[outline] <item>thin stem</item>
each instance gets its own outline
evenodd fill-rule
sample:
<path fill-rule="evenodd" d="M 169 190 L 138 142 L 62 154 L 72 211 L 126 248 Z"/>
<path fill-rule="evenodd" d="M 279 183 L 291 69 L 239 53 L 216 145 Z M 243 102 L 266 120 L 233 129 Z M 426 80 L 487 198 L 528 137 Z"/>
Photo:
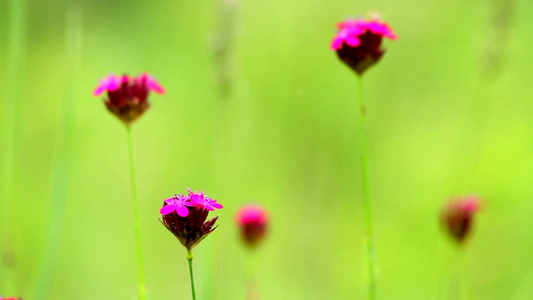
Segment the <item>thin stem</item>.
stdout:
<path fill-rule="evenodd" d="M 53 188 L 50 201 L 51 202 L 50 217 L 47 238 L 43 254 L 41 258 L 39 269 L 35 283 L 35 294 L 33 299 L 44 299 L 48 298 L 49 289 L 53 278 L 61 236 L 61 232 L 63 225 L 66 195 L 70 171 L 74 133 L 73 134 L 75 105 L 77 101 L 77 92 L 79 85 L 79 70 L 81 54 L 81 34 L 82 29 L 81 16 L 81 7 L 78 5 L 74 5 L 67 12 L 66 52 L 67 70 L 64 87 L 65 91 L 62 103 L 60 107 L 61 113 L 61 122 L 59 125 L 54 159 L 56 167 L 54 173 L 52 184 Z"/>
<path fill-rule="evenodd" d="M 2 145 L 4 146 L 2 171 L 2 197 L 0 200 L 0 289 L 4 293 L 17 294 L 16 277 L 16 254 L 15 247 L 16 237 L 13 223 L 17 218 L 13 217 L 15 201 L 13 199 L 13 176 L 15 153 L 15 129 L 17 117 L 17 103 L 19 99 L 18 91 L 20 86 L 20 75 L 24 46 L 25 18 L 26 4 L 24 0 L 14 0 L 9 3 L 10 8 L 9 17 L 9 35 L 7 49 L 7 65 L 4 106 L 3 109 L 4 113 L 3 118 L 4 120 Z"/>
<path fill-rule="evenodd" d="M 433 292 L 429 299 L 439 299 L 441 296 L 443 288 L 446 286 L 449 270 L 450 252 L 450 248 L 445 245 L 442 240 L 438 242 L 437 249 L 435 256 L 436 261 L 433 265 L 438 265 L 434 279 L 435 281 L 433 285 Z"/>
<path fill-rule="evenodd" d="M 458 249 L 459 263 L 459 267 L 458 269 L 460 273 L 459 280 L 460 278 L 460 286 L 461 300 L 467 300 L 471 299 L 470 295 L 468 279 L 466 261 L 466 253 L 464 253 L 464 249 L 463 249 L 459 247 Z"/>
<path fill-rule="evenodd" d="M 255 250 L 257 249 L 249 249 L 247 264 L 247 300 L 259 300 L 260 298 L 259 292 L 256 279 L 257 267 L 257 260 Z"/>
<path fill-rule="evenodd" d="M 139 299 L 142 300 L 146 299 L 146 290 L 144 276 L 144 268 L 142 252 L 141 225 L 140 216 L 139 199 L 138 194 L 134 160 L 133 145 L 131 127 L 132 126 L 126 125 L 127 136 L 130 168 L 131 187 L 132 199 L 132 204 L 134 212 L 134 231 L 136 248 L 137 262 L 137 267 L 139 291 Z"/>
<path fill-rule="evenodd" d="M 188 259 L 190 277 L 192 294 L 192 299 L 195 300 L 196 300 L 195 286 L 194 282 L 193 267 L 192 263 L 193 259 L 192 249 L 188 249 L 187 256 L 187 261 Z"/>
<path fill-rule="evenodd" d="M 358 76 L 359 86 L 359 101 L 360 117 L 359 121 L 361 156 L 362 182 L 362 189 L 366 235 L 367 257 L 367 265 L 369 276 L 369 299 L 373 300 L 376 299 L 376 266 L 375 243 L 373 231 L 373 226 L 371 200 L 369 181 L 367 145 L 366 114 L 366 110 L 363 93 L 363 83 L 362 76 Z"/>
<path fill-rule="evenodd" d="M 237 11 L 239 7 L 239 0 L 221 0 L 220 5 L 219 20 L 218 30 L 215 36 L 215 41 L 213 49 L 215 60 L 219 90 L 222 99 L 227 99 L 230 95 L 232 91 L 233 80 L 233 52 L 232 50 L 235 38 Z"/>

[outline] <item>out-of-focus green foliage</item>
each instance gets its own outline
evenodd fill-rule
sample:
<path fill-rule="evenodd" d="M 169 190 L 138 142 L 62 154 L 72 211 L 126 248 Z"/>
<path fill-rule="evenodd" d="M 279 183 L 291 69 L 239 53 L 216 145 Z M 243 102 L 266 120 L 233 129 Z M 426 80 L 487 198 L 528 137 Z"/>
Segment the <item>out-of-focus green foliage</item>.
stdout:
<path fill-rule="evenodd" d="M 152 107 L 133 127 L 142 214 L 146 278 L 152 299 L 189 299 L 190 293 L 185 249 L 158 221 L 162 199 L 189 188 L 202 189 L 225 206 L 220 212 L 220 227 L 194 250 L 198 299 L 245 299 L 247 262 L 252 257 L 240 243 L 233 217 L 239 206 L 255 201 L 271 211 L 271 232 L 263 247 L 255 255 L 262 299 L 364 299 L 366 289 L 363 224 L 357 122 L 357 87 L 355 75 L 328 49 L 338 21 L 374 10 L 393 27 L 400 40 L 384 42 L 387 51 L 381 62 L 366 73 L 364 78 L 369 130 L 369 158 L 379 270 L 379 299 L 428 299 L 437 292 L 437 299 L 458 299 L 459 256 L 438 225 L 439 210 L 447 199 L 456 195 L 477 194 L 485 200 L 471 239 L 463 250 L 471 293 L 475 299 L 531 299 L 533 295 L 533 84 L 533 7 L 526 0 L 507 2 L 512 14 L 508 22 L 499 22 L 492 10 L 504 0 L 478 1 L 350 1 L 344 0 L 240 1 L 235 17 L 235 40 L 230 43 L 232 90 L 228 97 L 220 97 L 213 43 L 220 23 L 219 1 L 112 1 L 82 1 L 83 29 L 80 85 L 76 104 L 71 172 L 64 187 L 67 199 L 57 267 L 53 273 L 50 299 L 133 299 L 136 294 L 136 273 L 125 127 L 91 94 L 99 79 L 111 72 L 135 74 L 148 70 L 166 87 L 168 94 L 151 96 Z M 65 17 L 71 0 L 28 0 L 27 32 L 16 120 L 14 211 L 18 256 L 18 283 L 22 296 L 30 292 L 46 237 L 54 172 L 58 137 L 62 100 L 66 90 Z M 0 1 L 0 71 L 5 69 L 9 0 Z M 486 68 L 488 53 L 502 55 L 500 68 Z M 6 82 L 7 73 L 1 71 L 0 82 Z"/>

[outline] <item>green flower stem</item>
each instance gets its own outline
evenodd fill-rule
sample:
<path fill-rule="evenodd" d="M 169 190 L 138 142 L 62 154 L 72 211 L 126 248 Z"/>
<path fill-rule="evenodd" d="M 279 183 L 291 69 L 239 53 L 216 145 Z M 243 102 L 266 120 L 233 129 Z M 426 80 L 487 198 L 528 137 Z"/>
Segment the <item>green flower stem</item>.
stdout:
<path fill-rule="evenodd" d="M 188 249 L 187 254 L 187 258 L 189 266 L 190 279 L 191 283 L 192 297 L 193 300 L 196 300 L 195 288 L 193 271 L 193 267 L 192 263 L 193 259 L 192 249 Z"/>
<path fill-rule="evenodd" d="M 141 224 L 140 216 L 139 197 L 138 198 L 137 183 L 135 169 L 132 135 L 131 129 L 131 125 L 126 125 L 129 155 L 130 171 L 132 200 L 132 204 L 134 213 L 134 231 L 136 248 L 137 262 L 137 267 L 139 291 L 139 300 L 146 300 L 146 291 L 144 275 L 144 268 L 142 252 Z"/>
<path fill-rule="evenodd" d="M 73 5 L 67 12 L 66 54 L 67 68 L 64 87 L 65 91 L 62 103 L 60 108 L 62 117 L 61 121 L 59 125 L 55 151 L 54 156 L 55 166 L 51 199 L 50 219 L 45 247 L 40 263 L 35 282 L 35 294 L 31 299 L 47 299 L 57 260 L 57 255 L 61 237 L 61 232 L 63 225 L 66 195 L 72 157 L 72 148 L 74 136 L 74 131 L 73 133 L 75 105 L 77 101 L 77 92 L 79 85 L 79 73 L 80 68 L 82 28 L 81 9 L 80 5 Z"/>
<path fill-rule="evenodd" d="M 466 253 L 463 251 L 466 250 L 459 247 L 458 246 L 459 266 L 458 270 L 460 273 L 459 277 L 460 283 L 460 290 L 461 300 L 467 300 L 471 299 L 470 294 L 468 278 L 467 271 L 466 257 Z"/>
<path fill-rule="evenodd" d="M 375 243 L 373 228 L 371 200 L 369 181 L 367 145 L 366 113 L 366 109 L 363 94 L 363 83 L 362 76 L 358 76 L 359 86 L 359 105 L 360 117 L 359 121 L 361 156 L 362 182 L 362 188 L 366 236 L 367 258 L 367 265 L 369 276 L 369 299 L 374 300 L 376 299 L 376 266 Z"/>
<path fill-rule="evenodd" d="M 14 223 L 16 219 L 13 217 L 15 201 L 13 199 L 13 176 L 15 153 L 15 128 L 17 117 L 17 103 L 19 99 L 18 91 L 20 86 L 19 80 L 20 80 L 22 57 L 25 39 L 24 40 L 26 11 L 26 2 L 23 0 L 12 0 L 8 6 L 10 7 L 9 16 L 9 34 L 7 44 L 7 60 L 5 92 L 5 96 L 3 108 L 4 114 L 3 139 L 1 143 L 4 147 L 3 151 L 2 178 L 2 196 L 0 202 L 0 291 L 5 294 L 17 294 L 16 273 L 16 257 L 15 244 L 16 240 Z"/>
<path fill-rule="evenodd" d="M 257 270 L 257 265 L 258 267 L 257 260 L 256 249 L 248 249 L 250 253 L 248 253 L 247 266 L 247 300 L 256 300 L 260 299 L 259 294 L 259 290 L 257 284 L 256 278 Z"/>

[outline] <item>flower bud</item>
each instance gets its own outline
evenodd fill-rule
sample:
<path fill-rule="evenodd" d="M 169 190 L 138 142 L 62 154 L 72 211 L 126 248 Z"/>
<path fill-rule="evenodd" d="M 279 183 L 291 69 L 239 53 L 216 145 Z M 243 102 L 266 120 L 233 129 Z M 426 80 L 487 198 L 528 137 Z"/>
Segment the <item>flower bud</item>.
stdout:
<path fill-rule="evenodd" d="M 249 205 L 241 208 L 237 213 L 236 217 L 237 223 L 240 228 L 241 233 L 241 237 L 245 244 L 251 247 L 257 246 L 265 237 L 267 233 L 268 217 L 267 213 L 265 209 L 259 206 L 255 205 Z"/>
<path fill-rule="evenodd" d="M 474 214 L 479 210 L 480 201 L 475 195 L 463 198 L 458 198 L 451 201 L 445 206 L 441 215 L 441 221 L 443 225 L 452 238 L 459 244 L 463 244 L 466 239 L 472 230 L 472 226 Z"/>

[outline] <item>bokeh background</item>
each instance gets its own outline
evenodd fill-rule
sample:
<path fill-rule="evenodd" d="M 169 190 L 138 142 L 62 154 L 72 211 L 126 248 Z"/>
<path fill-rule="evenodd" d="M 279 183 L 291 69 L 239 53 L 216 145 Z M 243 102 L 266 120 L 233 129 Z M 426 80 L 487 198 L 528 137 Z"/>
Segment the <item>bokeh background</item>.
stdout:
<path fill-rule="evenodd" d="M 427 1 L 418 0 L 336 1 L 301 0 L 115 1 L 26 0 L 19 75 L 10 74 L 9 34 L 13 1 L 0 1 L 0 75 L 3 112 L 14 106 L 14 128 L 1 121 L 2 133 L 13 130 L 13 208 L 0 208 L 0 218 L 9 218 L 10 238 L 0 246 L 15 251 L 15 290 L 26 299 L 33 300 L 50 223 L 63 198 L 65 218 L 60 226 L 55 266 L 45 270 L 50 294 L 42 299 L 135 299 L 137 285 L 125 126 L 106 111 L 101 98 L 91 96 L 99 80 L 111 72 L 137 74 L 148 70 L 167 90 L 166 96 L 152 95 L 152 107 L 133 127 L 139 191 L 141 200 L 146 279 L 152 299 L 190 299 L 190 290 L 185 249 L 158 221 L 162 199 L 189 188 L 202 190 L 223 204 L 218 229 L 194 250 L 198 299 L 246 299 L 246 273 L 253 259 L 257 264 L 257 279 L 262 299 L 364 299 L 366 292 L 364 229 L 361 196 L 356 76 L 328 49 L 338 21 L 375 12 L 392 25 L 400 40 L 384 42 L 387 52 L 380 63 L 365 73 L 364 83 L 368 112 L 370 168 L 379 271 L 379 299 L 458 299 L 461 275 L 468 279 L 471 299 L 533 299 L 533 55 L 533 8 L 527 0 Z M 459 252 L 439 226 L 439 210 L 450 197 L 472 194 L 485 199 L 468 244 Z M 251 202 L 263 205 L 271 212 L 270 238 L 253 254 L 241 245 L 233 216 L 239 207 Z M 10 151 L 3 138 L 0 155 Z"/>

